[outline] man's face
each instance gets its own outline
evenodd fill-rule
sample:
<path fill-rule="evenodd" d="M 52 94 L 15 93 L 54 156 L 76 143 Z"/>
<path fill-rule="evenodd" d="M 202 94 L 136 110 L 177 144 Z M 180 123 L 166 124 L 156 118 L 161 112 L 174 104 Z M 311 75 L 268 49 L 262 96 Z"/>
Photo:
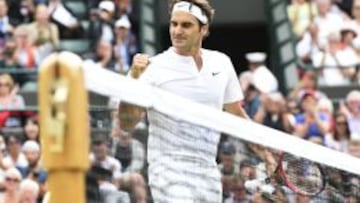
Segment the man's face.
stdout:
<path fill-rule="evenodd" d="M 200 47 L 203 36 L 206 31 L 207 27 L 205 26 L 200 27 L 198 20 L 192 15 L 186 12 L 180 11 L 176 11 L 178 12 L 173 13 L 171 17 L 170 28 L 170 33 L 172 44 L 178 51 L 183 52 L 188 52 Z"/>
<path fill-rule="evenodd" d="M 106 158 L 107 152 L 107 147 L 106 143 L 102 142 L 100 143 L 95 143 L 93 146 L 93 152 L 95 156 L 95 159 L 98 160 L 102 160 Z"/>
<path fill-rule="evenodd" d="M 27 160 L 30 164 L 36 164 L 40 157 L 40 153 L 34 150 L 27 150 L 29 151 L 25 151 L 24 153 Z"/>

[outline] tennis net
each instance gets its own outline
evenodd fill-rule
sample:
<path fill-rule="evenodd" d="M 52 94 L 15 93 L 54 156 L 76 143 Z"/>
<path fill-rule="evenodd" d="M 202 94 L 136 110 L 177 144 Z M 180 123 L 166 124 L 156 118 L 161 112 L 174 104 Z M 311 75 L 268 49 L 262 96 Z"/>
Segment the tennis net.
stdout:
<path fill-rule="evenodd" d="M 258 198 L 272 202 L 360 202 L 360 159 L 293 136 L 235 116 L 191 101 L 142 83 L 98 67 L 90 62 L 84 62 L 84 69 L 86 84 L 89 91 L 142 107 L 152 114 L 153 122 L 157 123 L 161 128 L 160 134 L 181 135 L 186 138 L 190 131 L 196 130 L 201 134 L 207 134 L 203 138 L 196 151 L 205 154 L 213 153 L 214 150 L 210 149 L 217 140 L 216 135 L 221 133 L 221 143 L 235 146 L 235 156 L 234 161 L 240 170 L 229 172 L 229 176 L 224 172 L 222 180 L 224 193 L 224 197 L 236 196 L 238 188 L 240 192 L 239 196 L 243 195 L 252 200 Z M 181 142 L 178 136 L 168 136 L 161 141 L 169 144 L 160 146 L 164 151 L 172 149 L 168 146 L 182 148 L 193 147 Z M 181 131 L 173 132 L 173 125 L 181 126 Z M 310 189 L 314 191 L 305 193 L 300 190 Z M 240 193 L 245 188 L 247 192 Z M 231 147 L 225 148 L 231 151 Z M 199 140 L 194 140 L 195 144 Z M 153 147 L 150 142 L 149 147 Z"/>

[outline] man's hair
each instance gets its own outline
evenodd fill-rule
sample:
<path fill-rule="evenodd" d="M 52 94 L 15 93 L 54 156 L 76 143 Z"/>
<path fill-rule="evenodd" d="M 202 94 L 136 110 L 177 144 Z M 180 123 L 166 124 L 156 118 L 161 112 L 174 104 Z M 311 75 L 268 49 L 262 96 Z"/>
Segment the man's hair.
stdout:
<path fill-rule="evenodd" d="M 208 19 L 209 22 L 208 23 L 209 25 L 212 21 L 214 16 L 215 11 L 212 6 L 211 6 L 207 0 L 170 0 L 169 7 L 169 11 L 170 15 L 171 15 L 174 5 L 179 2 L 183 1 L 191 3 L 201 8 L 201 9 L 205 14 Z"/>

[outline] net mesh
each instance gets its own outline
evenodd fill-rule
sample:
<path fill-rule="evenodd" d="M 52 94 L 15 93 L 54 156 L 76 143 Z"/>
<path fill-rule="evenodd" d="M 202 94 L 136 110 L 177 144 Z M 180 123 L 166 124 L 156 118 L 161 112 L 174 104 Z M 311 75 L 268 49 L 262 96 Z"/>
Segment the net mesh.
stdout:
<path fill-rule="evenodd" d="M 185 172 L 194 175 L 194 183 L 196 180 L 205 191 L 212 191 L 211 186 L 196 178 L 210 179 L 214 176 L 210 170 L 212 166 L 207 165 L 209 157 L 216 157 L 219 165 L 224 200 L 228 198 L 242 198 L 253 201 L 267 202 L 360 202 L 360 160 L 352 156 L 303 140 L 282 132 L 207 107 L 176 96 L 158 89 L 96 67 L 94 64 L 85 63 L 84 70 L 87 89 L 94 93 L 142 107 L 147 110 L 148 114 L 143 116 L 143 122 L 137 125 L 137 129 L 142 129 L 146 135 L 148 131 L 160 135 L 155 138 L 142 135 L 136 138 L 142 141 L 147 147 L 148 159 L 155 161 L 160 156 L 165 156 L 175 157 L 176 163 L 171 162 L 171 166 L 157 177 L 159 181 L 181 181 L 181 177 L 177 177 L 177 170 L 181 163 L 198 162 L 199 168 L 187 168 Z M 284 152 L 284 158 L 282 164 L 286 178 L 289 181 L 299 189 L 306 190 L 315 193 L 321 188 L 320 193 L 313 196 L 300 195 L 295 189 L 288 186 L 281 180 L 272 180 L 268 183 L 257 184 L 255 189 L 245 187 L 246 180 L 258 180 L 267 178 L 272 168 L 268 165 L 267 154 L 277 158 L 279 152 Z M 187 197 L 180 194 L 161 193 L 163 188 L 159 188 L 159 194 L 168 198 Z M 131 120 L 133 113 L 127 111 L 128 115 L 120 115 Z M 204 194 L 199 194 L 199 199 L 208 202 Z M 234 149 L 236 154 L 229 160 L 227 154 L 231 154 Z M 191 136 L 194 132 L 202 136 L 195 137 Z M 145 168 L 144 173 L 145 178 L 149 171 Z M 195 187 L 184 183 L 184 187 Z M 157 127 L 148 126 L 149 122 Z M 230 162 L 233 167 L 228 167 L 228 162 Z M 164 159 L 163 162 L 171 161 Z"/>

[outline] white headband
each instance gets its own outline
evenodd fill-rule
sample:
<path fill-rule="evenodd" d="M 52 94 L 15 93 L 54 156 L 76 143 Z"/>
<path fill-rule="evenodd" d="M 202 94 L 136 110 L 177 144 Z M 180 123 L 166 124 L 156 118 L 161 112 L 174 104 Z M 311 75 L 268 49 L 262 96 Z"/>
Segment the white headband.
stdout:
<path fill-rule="evenodd" d="M 189 2 L 183 1 L 181 1 L 177 3 L 173 6 L 172 14 L 177 11 L 183 11 L 188 13 L 192 15 L 198 19 L 202 24 L 206 24 L 208 23 L 208 19 L 206 15 L 204 13 L 201 8 L 194 4 Z"/>

